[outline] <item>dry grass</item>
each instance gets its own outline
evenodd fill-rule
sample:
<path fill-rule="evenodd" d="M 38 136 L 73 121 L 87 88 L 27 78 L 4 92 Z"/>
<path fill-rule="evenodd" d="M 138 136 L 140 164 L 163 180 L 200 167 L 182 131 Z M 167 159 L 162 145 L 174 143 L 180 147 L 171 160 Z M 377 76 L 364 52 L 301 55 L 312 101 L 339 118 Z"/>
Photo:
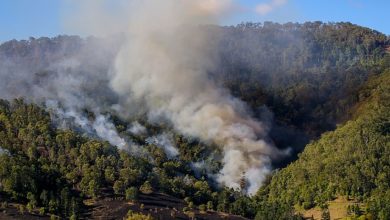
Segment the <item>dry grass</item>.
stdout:
<path fill-rule="evenodd" d="M 328 203 L 328 207 L 331 219 L 332 220 L 346 219 L 348 217 L 347 208 L 350 205 L 357 204 L 362 208 L 360 209 L 364 209 L 364 205 L 353 200 L 348 200 L 344 197 L 339 197 L 334 200 L 329 202 Z M 302 213 L 303 213 L 303 216 L 307 219 L 315 219 L 313 220 L 321 219 L 322 212 L 321 208 L 317 207 L 307 210 L 302 210 L 301 208 L 297 207 L 296 208 L 297 212 Z"/>

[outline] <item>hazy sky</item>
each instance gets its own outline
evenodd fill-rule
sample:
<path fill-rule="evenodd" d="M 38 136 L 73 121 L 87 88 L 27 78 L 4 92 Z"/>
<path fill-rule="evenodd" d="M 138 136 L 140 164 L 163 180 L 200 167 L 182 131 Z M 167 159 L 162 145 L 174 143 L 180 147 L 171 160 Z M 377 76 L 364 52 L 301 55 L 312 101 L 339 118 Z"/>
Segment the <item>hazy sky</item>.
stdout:
<path fill-rule="evenodd" d="M 374 29 L 389 35 L 390 33 L 390 0 L 231 0 L 240 7 L 233 16 L 222 21 L 223 24 L 236 24 L 245 21 L 261 22 L 266 21 L 286 22 L 291 21 L 295 22 L 314 21 L 347 21 Z M 55 36 L 59 34 L 67 34 L 68 32 L 64 27 L 64 16 L 71 17 L 72 10 L 69 6 L 69 0 L 0 0 L 0 42 L 12 39 L 26 39 L 31 36 L 35 37 L 46 36 Z M 125 0 L 110 0 L 112 2 Z"/>

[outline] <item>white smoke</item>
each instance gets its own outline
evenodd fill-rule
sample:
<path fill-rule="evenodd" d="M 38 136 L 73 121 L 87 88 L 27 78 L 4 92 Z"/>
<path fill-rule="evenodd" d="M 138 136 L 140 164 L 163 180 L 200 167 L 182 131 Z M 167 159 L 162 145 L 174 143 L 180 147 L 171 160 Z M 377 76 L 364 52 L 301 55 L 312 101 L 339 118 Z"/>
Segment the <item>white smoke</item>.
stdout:
<path fill-rule="evenodd" d="M 216 170 L 215 163 L 213 166 L 213 162 L 215 162 L 215 158 L 211 155 L 205 160 L 194 162 L 193 162 L 190 164 L 191 168 L 194 172 L 195 176 L 199 178 L 203 176 L 207 176 L 210 178 L 216 178 L 215 173 L 215 168 Z"/>
<path fill-rule="evenodd" d="M 7 150 L 4 150 L 0 145 L 0 155 L 7 153 Z"/>
<path fill-rule="evenodd" d="M 177 148 L 173 145 L 172 137 L 166 133 L 163 133 L 156 136 L 152 136 L 147 138 L 145 141 L 146 143 L 155 145 L 163 149 L 169 159 L 171 159 L 177 157 L 179 154 L 179 152 Z"/>
<path fill-rule="evenodd" d="M 6 68 L 0 70 L 0 93 L 2 97 L 11 98 L 20 96 L 29 97 L 33 101 L 46 101 L 46 105 L 53 110 L 59 119 L 64 123 L 69 120 L 87 132 L 96 135 L 114 145 L 121 147 L 132 144 L 121 137 L 108 117 L 100 113 L 115 109 L 125 117 L 130 115 L 137 109 L 145 108 L 149 119 L 168 120 L 177 132 L 220 146 L 223 156 L 223 167 L 216 178 L 221 185 L 237 188 L 244 174 L 249 185 L 248 192 L 252 194 L 257 190 L 270 168 L 271 159 L 281 154 L 267 139 L 267 126 L 252 117 L 250 112 L 243 102 L 231 96 L 225 89 L 217 87 L 208 77 L 208 73 L 218 64 L 215 58 L 215 43 L 219 38 L 198 25 L 216 24 L 221 16 L 231 8 L 231 0 L 196 0 L 192 1 L 178 0 L 155 1 L 151 0 L 130 0 L 120 9 L 127 14 L 112 17 L 99 7 L 103 1 L 82 1 L 71 1 L 82 5 L 79 14 L 71 14 L 75 18 L 84 18 L 88 15 L 86 20 L 73 19 L 78 28 L 89 29 L 94 33 L 103 33 L 109 35 L 118 30 L 124 33 L 125 43 L 121 45 L 112 70 L 101 70 L 100 63 L 104 63 L 105 57 L 98 56 L 101 49 L 113 47 L 111 44 L 102 44 L 87 49 L 89 53 L 80 52 L 63 62 L 49 60 L 52 68 L 57 74 L 40 77 L 31 74 L 31 65 L 24 69 L 19 68 L 10 72 L 6 61 L 0 61 Z M 161 141 L 160 136 L 150 140 L 163 148 L 169 156 L 174 157 L 178 150 L 169 142 Z M 82 113 L 84 108 L 94 113 L 95 119 L 90 119 Z M 130 127 L 130 132 L 142 132 L 142 129 L 134 130 Z M 89 4 L 94 10 L 89 11 Z M 72 26 L 72 20 L 67 25 Z M 137 149 L 130 149 L 131 153 Z"/>
<path fill-rule="evenodd" d="M 95 130 L 98 136 L 105 140 L 108 140 L 111 145 L 116 146 L 120 148 L 125 148 L 126 144 L 125 140 L 119 136 L 114 125 L 109 121 L 108 121 L 107 117 L 106 117 L 102 115 L 98 115 L 93 123 L 93 127 Z"/>
<path fill-rule="evenodd" d="M 46 106 L 50 111 L 54 111 L 55 120 L 60 123 L 59 127 L 66 128 L 67 130 L 71 126 L 75 125 L 82 129 L 83 132 L 94 135 L 98 136 L 100 139 L 108 141 L 111 145 L 116 146 L 122 149 L 127 145 L 126 141 L 121 137 L 119 135 L 114 125 L 107 116 L 100 114 L 99 111 L 95 110 L 95 119 L 93 120 L 88 118 L 84 116 L 78 111 L 74 109 L 65 110 L 59 106 L 58 101 L 54 100 L 46 100 Z"/>
<path fill-rule="evenodd" d="M 158 116 L 165 118 L 172 122 L 175 129 L 185 135 L 197 137 L 204 141 L 214 143 L 221 146 L 224 155 L 223 162 L 223 168 L 217 178 L 218 182 L 229 187 L 238 188 L 244 172 L 249 185 L 249 193 L 254 193 L 260 185 L 264 177 L 269 171 L 271 157 L 276 157 L 279 153 L 271 144 L 265 140 L 267 129 L 262 123 L 251 117 L 244 103 L 233 97 L 226 91 L 217 87 L 207 76 L 207 72 L 212 69 L 214 62 L 212 52 L 211 36 L 202 31 L 196 25 L 215 22 L 216 15 L 210 10 L 205 10 L 204 1 L 182 1 L 178 0 L 156 1 L 146 0 L 134 5 L 128 12 L 131 16 L 129 23 L 125 30 L 128 37 L 128 43 L 123 46 L 118 54 L 111 84 L 114 90 L 122 97 L 128 97 L 128 104 L 133 101 L 144 102 L 149 110 L 149 115 Z"/>
<path fill-rule="evenodd" d="M 136 121 L 132 123 L 130 128 L 127 129 L 127 131 L 134 135 L 141 135 L 146 133 L 147 131 L 145 127 L 141 125 L 138 121 Z"/>
<path fill-rule="evenodd" d="M 288 0 L 272 0 L 266 3 L 262 3 L 258 4 L 255 8 L 256 13 L 257 13 L 264 16 L 265 15 L 266 15 L 278 8 L 286 4 Z"/>
<path fill-rule="evenodd" d="M 109 78 L 107 66 L 112 62 L 112 57 L 117 51 L 117 43 L 107 39 L 99 39 L 91 38 L 84 40 L 77 37 L 64 37 L 60 36 L 53 39 L 43 38 L 19 42 L 19 47 L 12 46 L 12 42 L 2 45 L 12 49 L 0 51 L 0 97 L 10 99 L 21 97 L 36 103 L 44 103 L 54 114 L 60 127 L 69 128 L 69 124 L 75 125 L 84 132 L 97 137 L 119 147 L 124 147 L 124 140 L 120 137 L 114 126 L 107 117 L 101 115 L 100 109 L 108 110 L 111 103 L 115 101 L 115 95 L 108 85 Z M 94 112 L 95 120 L 87 118 L 83 113 L 83 108 Z M 21 57 L 19 48 L 23 48 Z"/>

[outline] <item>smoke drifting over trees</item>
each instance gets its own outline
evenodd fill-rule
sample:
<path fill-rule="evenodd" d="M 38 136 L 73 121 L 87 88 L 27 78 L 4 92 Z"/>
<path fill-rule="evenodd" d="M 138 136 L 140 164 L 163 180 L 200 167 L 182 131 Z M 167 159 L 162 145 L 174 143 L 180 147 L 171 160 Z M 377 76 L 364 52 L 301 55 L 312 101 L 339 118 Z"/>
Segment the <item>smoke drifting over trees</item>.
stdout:
<path fill-rule="evenodd" d="M 27 208 L 31 215 L 38 218 L 37 212 L 67 218 L 105 218 L 101 214 L 120 220 L 130 210 L 166 219 L 190 215 L 207 219 L 228 218 L 233 214 L 252 219 L 301 219 L 301 213 L 316 206 L 331 210 L 328 202 L 342 196 L 362 207 L 366 218 L 388 219 L 389 207 L 390 128 L 389 115 L 390 68 L 389 37 L 376 31 L 346 22 L 334 23 L 313 22 L 280 24 L 271 22 L 241 24 L 234 26 L 215 26 L 221 17 L 229 15 L 236 6 L 229 0 L 145 0 L 115 1 L 115 8 L 108 7 L 103 0 L 69 1 L 75 12 L 64 17 L 67 28 L 96 37 L 64 36 L 17 41 L 13 40 L 0 45 L 0 216 L 19 217 L 9 210 Z M 288 1 L 268 1 L 263 12 Z M 170 197 L 179 203 L 166 204 Z M 159 199 L 166 209 L 158 205 Z"/>
<path fill-rule="evenodd" d="M 197 137 L 204 141 L 214 143 L 222 147 L 224 156 L 223 162 L 224 166 L 218 177 L 219 182 L 230 187 L 239 188 L 239 182 L 245 172 L 250 186 L 249 192 L 253 193 L 258 189 L 264 175 L 268 172 L 271 156 L 277 157 L 278 152 L 271 144 L 266 141 L 267 129 L 262 123 L 251 118 L 244 103 L 233 97 L 226 91 L 218 87 L 208 79 L 207 72 L 213 68 L 214 62 L 210 35 L 202 30 L 194 26 L 208 20 L 212 21 L 214 14 L 202 7 L 204 2 L 186 3 L 181 2 L 177 5 L 177 1 L 169 1 L 162 3 L 146 1 L 132 8 L 129 25 L 126 31 L 128 41 L 121 49 L 116 60 L 111 86 L 122 97 L 129 97 L 127 102 L 130 106 L 134 99 L 145 104 L 148 110 L 148 117 L 168 119 L 173 125 L 176 130 L 185 135 Z M 150 22 L 151 13 L 158 23 Z"/>
<path fill-rule="evenodd" d="M 120 30 L 123 34 L 115 39 L 103 40 L 89 39 L 90 44 L 84 45 L 80 39 L 61 46 L 57 56 L 41 57 L 48 62 L 31 69 L 35 61 L 31 60 L 22 60 L 27 65 L 16 67 L 14 61 L 8 65 L 6 60 L 2 62 L 2 96 L 7 98 L 24 97 L 32 101 L 43 103 L 55 114 L 59 124 L 66 127 L 77 126 L 85 132 L 99 137 L 121 148 L 128 147 L 137 147 L 120 137 L 115 127 L 104 113 L 108 111 L 116 112 L 126 118 L 130 117 L 135 113 L 145 113 L 151 121 L 169 121 L 177 132 L 221 147 L 223 154 L 223 167 L 217 178 L 218 183 L 237 189 L 244 173 L 249 185 L 249 192 L 254 193 L 260 185 L 264 177 L 270 170 L 271 159 L 277 157 L 281 154 L 267 139 L 268 128 L 259 121 L 251 117 L 251 113 L 243 102 L 231 96 L 228 91 L 218 87 L 208 78 L 208 73 L 214 69 L 217 62 L 215 51 L 218 37 L 197 26 L 216 23 L 219 17 L 231 7 L 229 1 L 218 1 L 203 0 L 188 2 L 170 0 L 165 2 L 147 1 L 133 1 L 126 6 L 124 18 L 129 19 L 120 22 L 114 30 L 94 25 L 94 31 L 108 35 L 117 34 L 110 32 Z M 81 14 L 87 9 L 93 8 L 97 10 L 88 10 L 88 17 L 95 21 L 110 20 L 114 16 L 97 8 L 95 2 L 85 2 L 80 7 Z M 167 148 L 172 157 L 177 153 L 174 148 Z M 88 28 L 91 24 L 87 21 L 77 24 Z M 85 110 L 93 112 L 95 116 L 92 121 Z M 29 41 L 35 43 L 38 49 L 40 41 Z"/>
<path fill-rule="evenodd" d="M 192 2 L 169 0 L 164 2 L 146 1 L 131 1 L 122 7 L 123 14 L 115 15 L 100 8 L 96 1 L 84 1 L 80 7 L 79 15 L 67 20 L 67 25 L 72 28 L 85 30 L 110 37 L 99 39 L 95 38 L 61 37 L 51 39 L 43 38 L 20 42 L 12 41 L 1 46 L 0 93 L 3 98 L 24 97 L 30 101 L 41 103 L 51 111 L 60 127 L 76 127 L 89 135 L 96 136 L 130 152 L 137 152 L 138 145 L 121 137 L 110 117 L 111 113 L 129 119 L 136 115 L 146 115 L 150 123 L 169 122 L 178 133 L 221 147 L 223 167 L 215 179 L 222 185 L 238 188 L 245 172 L 250 193 L 255 192 L 270 169 L 271 162 L 283 154 L 273 146 L 268 136 L 270 125 L 254 118 L 246 103 L 253 109 L 265 103 L 275 112 L 277 117 L 284 115 L 294 125 L 306 120 L 313 122 L 314 114 L 324 115 L 321 110 L 336 106 L 328 101 L 346 93 L 344 87 L 356 88 L 366 77 L 367 71 L 360 67 L 377 60 L 383 55 L 381 50 L 377 50 L 387 39 L 378 33 L 348 24 L 326 25 L 321 23 L 291 24 L 282 25 L 269 23 L 263 25 L 249 24 L 230 27 L 202 26 L 206 24 L 214 24 L 233 7 L 229 1 L 198 0 Z M 149 139 L 174 157 L 177 151 L 157 136 Z M 127 132 L 149 134 L 141 125 L 134 122 Z M 262 88 L 276 91 L 261 104 Z M 333 36 L 343 35 L 342 29 L 348 32 L 346 40 L 333 40 Z M 223 78 L 217 85 L 210 77 Z M 365 42 L 351 47 L 349 42 Z M 24 55 L 12 57 L 14 50 Z M 363 74 L 353 74 L 351 66 Z M 348 80 L 352 86 L 336 82 Z M 283 142 L 291 142 L 292 138 L 283 137 Z M 288 134 L 300 142 L 293 131 Z M 235 93 L 233 97 L 223 85 Z M 279 136 L 289 133 L 276 131 Z M 320 73 L 317 78 L 311 73 Z M 347 100 L 339 105 L 349 104 Z M 300 57 L 293 54 L 305 54 Z M 371 60 L 363 61 L 368 56 Z M 244 98 L 245 103 L 237 97 Z"/>

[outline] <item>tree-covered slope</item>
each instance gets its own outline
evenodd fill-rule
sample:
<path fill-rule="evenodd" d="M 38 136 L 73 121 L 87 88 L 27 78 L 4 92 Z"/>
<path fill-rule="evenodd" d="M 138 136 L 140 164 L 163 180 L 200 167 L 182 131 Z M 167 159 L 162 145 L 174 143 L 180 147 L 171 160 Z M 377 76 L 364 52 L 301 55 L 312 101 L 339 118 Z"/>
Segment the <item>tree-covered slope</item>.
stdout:
<path fill-rule="evenodd" d="M 271 109 L 280 123 L 296 126 L 310 135 L 317 136 L 325 131 L 333 129 L 337 123 L 348 118 L 347 111 L 356 101 L 353 96 L 371 73 L 379 72 L 383 65 L 382 60 L 386 53 L 384 48 L 390 43 L 387 36 L 374 30 L 345 22 L 333 23 L 314 22 L 281 24 L 269 22 L 262 23 L 246 23 L 232 27 L 223 27 L 220 51 L 221 64 L 216 72 L 223 84 L 232 90 L 233 94 L 248 102 L 251 106 L 255 108 L 265 104 Z"/>
<path fill-rule="evenodd" d="M 177 206 L 169 206 L 169 211 L 177 215 L 205 215 L 206 210 L 212 211 L 215 219 L 223 212 L 249 217 L 253 217 L 255 213 L 254 207 L 250 198 L 241 192 L 230 189 L 217 187 L 214 179 L 209 178 L 205 170 L 194 163 L 203 161 L 207 166 L 208 174 L 219 169 L 220 165 L 219 161 L 211 161 L 205 162 L 207 155 L 212 154 L 204 152 L 213 149 L 194 139 L 189 139 L 177 134 L 172 133 L 174 141 L 173 145 L 177 148 L 179 156 L 172 158 L 166 153 L 158 143 L 150 141 L 150 137 L 162 130 L 168 135 L 169 127 L 145 125 L 146 133 L 136 135 L 128 133 L 119 120 L 115 118 L 118 131 L 122 125 L 123 135 L 133 136 L 134 146 L 138 145 L 141 150 L 137 152 L 130 152 L 111 145 L 107 142 L 87 136 L 68 129 L 58 129 L 52 119 L 50 113 L 37 105 L 25 103 L 21 98 L 11 102 L 0 99 L 0 210 L 6 213 L 13 207 L 17 206 L 21 216 L 25 213 L 42 218 L 47 218 L 48 216 L 75 219 L 89 217 L 89 212 L 96 204 L 114 200 L 121 206 L 131 201 L 137 203 L 137 208 L 153 215 L 159 215 L 150 210 L 142 209 L 143 205 L 138 203 L 138 194 L 148 195 L 152 193 L 157 196 L 162 193 L 169 196 L 160 195 L 160 197 L 179 201 Z M 236 216 L 232 219 L 244 219 Z M 91 121 L 94 116 L 90 113 Z M 110 212 L 105 214 L 110 217 Z M 126 217 L 122 215 L 117 218 Z"/>
<path fill-rule="evenodd" d="M 353 119 L 338 127 L 335 131 L 328 132 L 322 135 L 320 139 L 308 144 L 297 160 L 275 174 L 267 185 L 260 190 L 258 194 L 260 201 L 264 200 L 272 203 L 302 206 L 306 209 L 316 206 L 326 207 L 327 202 L 334 199 L 338 196 L 348 196 L 368 204 L 366 213 L 377 219 L 390 219 L 390 213 L 389 201 L 390 187 L 390 71 L 388 70 L 378 76 L 372 77 L 368 82 L 359 92 L 359 103 L 355 110 Z"/>

